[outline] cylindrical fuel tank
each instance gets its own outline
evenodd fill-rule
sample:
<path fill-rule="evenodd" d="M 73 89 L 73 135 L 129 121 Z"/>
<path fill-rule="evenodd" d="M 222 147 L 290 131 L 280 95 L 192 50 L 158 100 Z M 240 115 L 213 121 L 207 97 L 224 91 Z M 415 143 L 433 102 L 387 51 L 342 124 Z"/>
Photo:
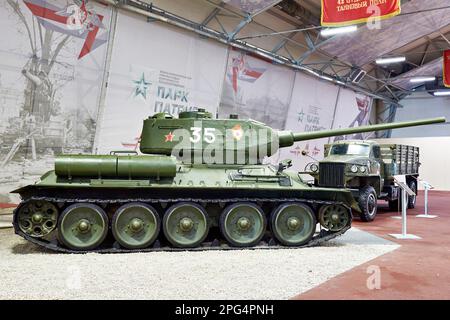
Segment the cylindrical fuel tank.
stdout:
<path fill-rule="evenodd" d="M 167 156 L 139 156 L 135 155 L 131 156 L 103 155 L 60 155 L 55 160 L 55 172 L 57 176 L 64 177 L 116 178 L 145 178 L 150 177 L 155 178 L 164 177 L 174 177 L 176 174 L 176 162 L 174 158 Z"/>
<path fill-rule="evenodd" d="M 144 177 L 148 176 L 153 177 L 174 177 L 176 174 L 176 160 L 168 156 L 119 156 L 118 159 L 117 172 L 117 176 L 122 177 Z"/>

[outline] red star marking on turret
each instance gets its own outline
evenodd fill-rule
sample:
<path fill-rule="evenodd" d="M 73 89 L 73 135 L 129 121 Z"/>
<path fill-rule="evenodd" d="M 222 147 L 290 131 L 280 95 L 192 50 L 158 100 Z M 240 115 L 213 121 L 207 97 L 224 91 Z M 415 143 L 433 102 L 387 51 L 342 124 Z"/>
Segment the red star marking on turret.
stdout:
<path fill-rule="evenodd" d="M 172 132 L 168 132 L 170 133 L 167 135 L 165 135 L 165 142 L 173 142 L 174 137 L 175 137 Z"/>

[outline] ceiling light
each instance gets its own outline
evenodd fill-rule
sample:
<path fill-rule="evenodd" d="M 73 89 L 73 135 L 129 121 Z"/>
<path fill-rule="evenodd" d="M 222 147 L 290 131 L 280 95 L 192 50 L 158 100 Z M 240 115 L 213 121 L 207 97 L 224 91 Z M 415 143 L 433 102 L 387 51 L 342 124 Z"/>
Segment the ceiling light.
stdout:
<path fill-rule="evenodd" d="M 444 90 L 446 91 L 442 90 L 444 91 L 437 91 L 433 93 L 435 97 L 436 96 L 450 96 L 450 90 Z"/>
<path fill-rule="evenodd" d="M 335 28 L 331 28 L 323 29 L 321 31 L 321 35 L 324 36 L 330 36 L 340 34 L 348 33 L 357 31 L 357 26 L 355 25 L 351 26 Z"/>
<path fill-rule="evenodd" d="M 412 83 L 418 83 L 427 82 L 431 82 L 436 80 L 436 77 L 417 77 L 415 78 L 411 78 L 410 81 Z"/>
<path fill-rule="evenodd" d="M 401 57 L 397 57 L 381 58 L 376 60 L 376 63 L 379 64 L 390 64 L 402 62 L 406 61 L 406 57 L 402 56 Z"/>

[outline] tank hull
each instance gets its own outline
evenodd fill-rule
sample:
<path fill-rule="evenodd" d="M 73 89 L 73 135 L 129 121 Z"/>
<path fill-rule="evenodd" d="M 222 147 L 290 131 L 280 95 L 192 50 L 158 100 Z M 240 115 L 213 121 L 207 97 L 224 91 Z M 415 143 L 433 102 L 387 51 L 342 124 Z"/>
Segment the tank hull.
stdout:
<path fill-rule="evenodd" d="M 254 166 L 250 169 L 242 170 L 242 166 L 178 165 L 176 177 L 168 178 L 133 179 L 89 178 L 84 177 L 72 178 L 57 176 L 53 170 L 43 176 L 39 183 L 13 191 L 20 194 L 23 200 L 22 204 L 15 210 L 14 225 L 16 233 L 30 241 L 55 251 L 76 253 L 91 252 L 120 252 L 166 250 L 193 250 L 230 249 L 243 247 L 227 241 L 221 228 L 221 218 L 228 207 L 238 204 L 256 206 L 261 209 L 265 223 L 264 235 L 249 247 L 256 248 L 281 248 L 285 246 L 274 237 L 271 222 L 275 210 L 282 205 L 290 204 L 300 207 L 305 206 L 314 216 L 314 228 L 320 224 L 319 210 L 326 206 L 339 205 L 344 209 L 348 218 L 340 230 L 316 232 L 309 240 L 288 247 L 301 247 L 315 245 L 340 235 L 351 227 L 351 211 L 356 205 L 350 192 L 345 190 L 313 187 L 307 184 L 294 172 L 277 172 L 275 167 L 267 165 Z M 54 229 L 46 235 L 37 237 L 23 228 L 23 208 L 36 201 L 41 201 L 54 205 L 59 216 L 64 215 L 68 208 L 76 204 L 92 204 L 103 209 L 111 226 L 103 242 L 95 248 L 86 249 L 69 247 L 61 241 L 60 223 L 55 223 Z M 155 241 L 143 248 L 128 248 L 119 244 L 113 233 L 115 215 L 121 207 L 130 204 L 147 205 L 154 209 L 162 226 Z M 162 222 L 168 214 L 169 209 L 180 204 L 188 204 L 202 207 L 207 216 L 207 234 L 201 242 L 192 246 L 182 247 L 173 244 L 169 241 Z"/>

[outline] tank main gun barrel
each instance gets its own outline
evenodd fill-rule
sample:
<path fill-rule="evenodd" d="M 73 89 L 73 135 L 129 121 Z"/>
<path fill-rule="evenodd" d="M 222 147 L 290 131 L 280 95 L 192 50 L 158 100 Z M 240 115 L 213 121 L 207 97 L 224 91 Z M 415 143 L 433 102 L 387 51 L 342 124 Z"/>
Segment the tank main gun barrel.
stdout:
<path fill-rule="evenodd" d="M 422 120 L 402 122 L 381 124 L 372 125 L 350 128 L 327 130 L 311 132 L 293 133 L 290 131 L 282 131 L 278 133 L 279 139 L 279 146 L 280 148 L 292 146 L 296 142 L 337 136 L 368 132 L 381 131 L 402 128 L 426 125 L 441 123 L 446 122 L 445 117 L 441 117 L 437 118 L 427 119 Z"/>
<path fill-rule="evenodd" d="M 263 123 L 252 120 L 242 120 L 233 116 L 228 119 L 213 119 L 210 113 L 201 110 L 199 111 L 188 111 L 180 113 L 178 119 L 163 113 L 156 114 L 145 120 L 140 141 L 140 150 L 143 154 L 173 156 L 185 163 L 199 162 L 204 163 L 224 163 L 241 164 L 262 163 L 264 157 L 273 155 L 281 148 L 292 146 L 295 142 L 353 134 L 432 124 L 446 122 L 445 118 L 438 118 L 396 123 L 380 124 L 366 126 L 309 132 L 276 131 Z"/>

